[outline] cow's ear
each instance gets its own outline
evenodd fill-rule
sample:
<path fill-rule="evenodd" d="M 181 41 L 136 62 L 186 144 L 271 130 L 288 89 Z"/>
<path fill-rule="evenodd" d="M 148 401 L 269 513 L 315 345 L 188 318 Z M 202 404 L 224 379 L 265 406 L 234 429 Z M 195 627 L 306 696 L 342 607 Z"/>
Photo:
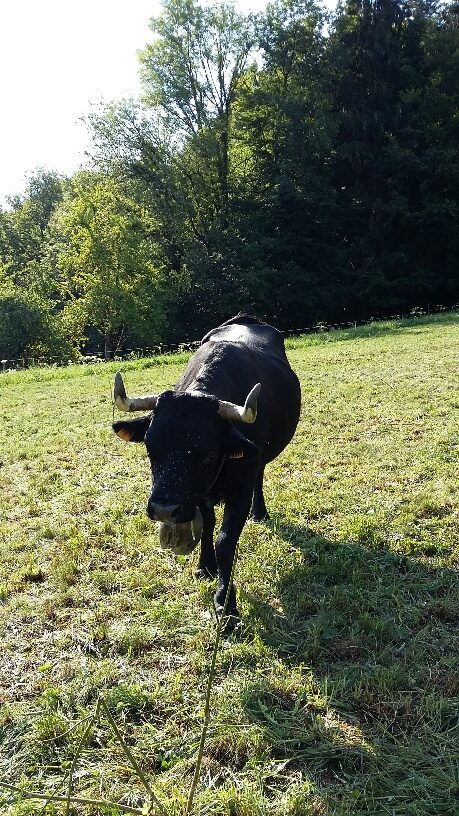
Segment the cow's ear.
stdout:
<path fill-rule="evenodd" d="M 229 425 L 224 437 L 223 446 L 226 455 L 230 459 L 245 461 L 257 457 L 260 453 L 260 448 L 255 444 L 249 440 L 237 429 L 233 425 Z"/>
<path fill-rule="evenodd" d="M 129 420 L 125 420 L 114 422 L 112 425 L 113 430 L 122 440 L 129 442 L 143 442 L 147 431 L 151 421 L 151 415 Z"/>

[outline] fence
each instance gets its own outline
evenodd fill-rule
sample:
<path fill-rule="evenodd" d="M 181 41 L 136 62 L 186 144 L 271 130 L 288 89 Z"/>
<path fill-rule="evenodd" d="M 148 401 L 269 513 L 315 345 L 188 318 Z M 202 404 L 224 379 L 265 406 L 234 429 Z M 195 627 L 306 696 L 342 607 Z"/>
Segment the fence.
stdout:
<path fill-rule="evenodd" d="M 103 351 L 98 351 L 91 354 L 81 356 L 75 360 L 71 360 L 56 356 L 23 357 L 14 359 L 4 359 L 0 360 L 2 372 L 33 367 L 44 367 L 51 366 L 60 367 L 76 363 L 83 364 L 99 364 L 111 361 L 137 359 L 159 355 L 193 351 L 199 347 L 201 340 L 167 344 L 160 344 L 150 347 L 141 347 L 129 349 L 118 350 L 107 359 Z M 407 314 L 398 314 L 382 318 L 368 318 L 364 320 L 336 323 L 319 322 L 312 326 L 283 330 L 282 334 L 286 337 L 292 337 L 321 332 L 326 332 L 336 329 L 347 330 L 374 323 L 406 319 L 441 313 L 451 313 L 459 311 L 459 304 L 449 307 L 438 305 L 426 308 L 414 308 Z"/>

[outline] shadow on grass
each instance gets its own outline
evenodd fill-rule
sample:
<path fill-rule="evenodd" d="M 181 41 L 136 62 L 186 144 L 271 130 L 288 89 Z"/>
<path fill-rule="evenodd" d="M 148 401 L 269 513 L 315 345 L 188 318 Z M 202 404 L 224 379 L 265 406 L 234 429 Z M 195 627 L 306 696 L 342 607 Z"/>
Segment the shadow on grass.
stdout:
<path fill-rule="evenodd" d="M 438 660 L 447 661 L 450 641 L 455 646 L 459 619 L 459 572 L 431 562 L 389 552 L 382 546 L 330 541 L 299 525 L 280 524 L 276 528 L 277 535 L 299 550 L 302 557 L 299 566 L 281 576 L 277 590 L 283 613 L 275 614 L 270 606 L 251 596 L 252 616 L 258 620 L 265 641 L 278 650 L 280 656 L 291 661 L 306 661 L 320 671 L 327 671 L 339 661 L 348 663 L 365 661 L 386 660 L 402 652 L 404 658 L 409 654 L 423 659 L 417 667 L 418 674 L 423 665 L 428 665 L 430 683 L 433 669 L 439 669 Z M 436 634 L 429 638 L 433 626 Z"/>
<path fill-rule="evenodd" d="M 272 649 L 278 665 L 274 676 L 254 681 L 246 691 L 243 703 L 249 718 L 263 729 L 274 755 L 302 768 L 305 773 L 318 775 L 319 784 L 338 783 L 343 787 L 335 803 L 336 813 L 341 813 L 342 796 L 355 795 L 355 812 L 379 813 L 377 802 L 388 797 L 391 814 L 417 814 L 457 813 L 459 790 L 458 759 L 459 721 L 457 716 L 459 688 L 459 574 L 453 570 L 369 545 L 330 541 L 299 525 L 277 524 L 275 533 L 301 552 L 301 564 L 278 579 L 278 598 L 283 612 L 277 614 L 269 604 L 249 595 L 252 622 L 265 644 Z"/>

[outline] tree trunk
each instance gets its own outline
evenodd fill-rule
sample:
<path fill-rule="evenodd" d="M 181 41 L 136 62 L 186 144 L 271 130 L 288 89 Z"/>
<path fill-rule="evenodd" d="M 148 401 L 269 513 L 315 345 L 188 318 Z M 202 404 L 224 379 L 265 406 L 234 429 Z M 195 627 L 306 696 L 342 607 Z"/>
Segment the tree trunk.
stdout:
<path fill-rule="evenodd" d="M 221 216 L 221 225 L 224 230 L 228 225 L 228 207 L 229 203 L 228 186 L 229 164 L 228 151 L 229 145 L 228 122 L 226 116 L 222 126 L 220 136 L 220 147 L 221 151 L 220 160 L 220 194 Z"/>
<path fill-rule="evenodd" d="M 110 332 L 106 332 L 105 334 L 104 341 L 104 356 L 105 360 L 110 360 L 112 356 L 112 338 Z"/>

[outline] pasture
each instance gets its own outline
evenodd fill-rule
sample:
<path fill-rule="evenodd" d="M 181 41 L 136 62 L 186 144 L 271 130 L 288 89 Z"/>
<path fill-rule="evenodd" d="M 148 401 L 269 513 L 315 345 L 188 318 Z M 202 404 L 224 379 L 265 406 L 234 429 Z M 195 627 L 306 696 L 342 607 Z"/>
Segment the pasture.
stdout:
<path fill-rule="evenodd" d="M 459 316 L 448 316 L 382 324 L 288 341 L 288 355 L 303 384 L 303 411 L 296 437 L 281 457 L 266 469 L 265 495 L 271 521 L 246 524 L 235 576 L 243 622 L 239 632 L 221 642 L 212 694 L 212 717 L 194 811 L 201 816 L 364 816 L 435 816 L 459 813 L 459 483 L 459 395 L 458 390 Z M 119 729 L 169 814 L 183 815 L 200 737 L 206 683 L 215 632 L 211 598 L 213 587 L 193 578 L 197 555 L 178 558 L 158 548 L 157 531 L 144 514 L 150 476 L 143 446 L 122 444 L 111 432 L 111 386 L 116 364 L 0 374 L 0 777 L 10 783 L 46 793 L 55 790 L 67 774 L 88 718 L 101 692 Z M 75 769 L 75 794 L 142 808 L 145 793 L 104 716 L 92 731 Z M 127 387 L 133 393 L 173 386 L 188 357 L 181 355 L 121 364 Z M 7 816 L 42 813 L 43 802 L 24 801 L 0 788 L 0 811 Z M 118 814 L 116 808 L 80 807 L 73 813 Z M 49 805 L 45 813 L 63 813 L 63 805 Z"/>

